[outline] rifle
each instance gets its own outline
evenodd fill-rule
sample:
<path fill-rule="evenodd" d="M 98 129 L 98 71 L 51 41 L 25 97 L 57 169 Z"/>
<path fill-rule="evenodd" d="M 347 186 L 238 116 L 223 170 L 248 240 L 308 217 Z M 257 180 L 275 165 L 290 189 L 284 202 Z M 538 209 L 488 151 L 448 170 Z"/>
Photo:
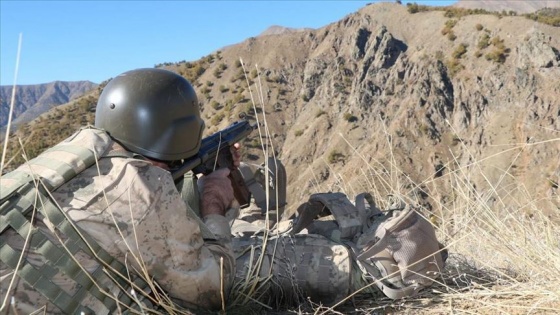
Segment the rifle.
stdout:
<path fill-rule="evenodd" d="M 196 174 L 202 173 L 206 175 L 212 172 L 216 169 L 226 167 L 230 169 L 230 173 L 229 177 L 233 187 L 235 199 L 239 202 L 241 209 L 246 207 L 250 204 L 251 194 L 247 187 L 239 169 L 233 166 L 233 158 L 229 147 L 240 141 L 249 135 L 256 127 L 256 125 L 252 125 L 247 121 L 243 120 L 234 123 L 227 127 L 203 139 L 198 153 L 194 156 L 183 161 L 181 165 L 171 170 L 174 181 L 182 178 L 184 174 L 191 170 Z"/>

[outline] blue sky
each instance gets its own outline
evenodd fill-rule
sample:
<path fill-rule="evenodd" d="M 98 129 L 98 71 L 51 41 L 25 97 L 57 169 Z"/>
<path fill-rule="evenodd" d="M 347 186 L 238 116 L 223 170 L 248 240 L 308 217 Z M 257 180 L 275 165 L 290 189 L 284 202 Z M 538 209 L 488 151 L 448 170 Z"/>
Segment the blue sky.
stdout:
<path fill-rule="evenodd" d="M 240 42 L 249 37 L 257 35 L 272 25 L 299 28 L 305 27 L 318 28 L 334 22 L 374 1 L 348 0 L 344 1 L 121 1 L 19 1 L 0 0 L 0 85 L 12 85 L 14 80 L 19 33 L 23 38 L 17 84 L 35 84 L 52 82 L 56 80 L 67 81 L 87 80 L 98 83 L 125 71 L 142 67 L 152 67 L 158 63 L 196 60 L 224 46 Z M 421 4 L 440 5 L 449 5 L 457 1 L 414 1 Z"/>

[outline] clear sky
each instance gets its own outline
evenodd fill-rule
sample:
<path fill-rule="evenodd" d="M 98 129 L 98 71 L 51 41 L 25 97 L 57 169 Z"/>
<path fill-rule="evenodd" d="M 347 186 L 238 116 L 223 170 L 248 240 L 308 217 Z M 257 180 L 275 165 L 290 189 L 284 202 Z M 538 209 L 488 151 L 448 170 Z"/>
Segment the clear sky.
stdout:
<path fill-rule="evenodd" d="M 334 22 L 374 1 L 347 0 L 343 1 L 38 1 L 20 1 L 0 0 L 0 85 L 13 85 L 14 79 L 19 33 L 23 36 L 17 80 L 17 84 L 33 84 L 46 83 L 58 80 L 63 81 L 87 80 L 98 83 L 131 69 L 153 66 L 158 63 L 196 60 L 224 46 L 240 42 L 249 37 L 257 35 L 272 25 L 296 28 L 318 28 Z M 457 1 L 417 1 L 412 2 L 433 5 L 450 5 Z"/>

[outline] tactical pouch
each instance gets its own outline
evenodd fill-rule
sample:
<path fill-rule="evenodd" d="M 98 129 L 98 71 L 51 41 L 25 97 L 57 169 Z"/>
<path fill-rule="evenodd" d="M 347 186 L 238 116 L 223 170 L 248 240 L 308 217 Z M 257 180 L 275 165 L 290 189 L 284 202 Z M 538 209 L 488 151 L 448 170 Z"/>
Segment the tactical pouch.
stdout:
<path fill-rule="evenodd" d="M 390 210 L 382 216 L 376 219 L 373 225 L 363 234 L 358 237 L 356 242 L 358 263 L 362 270 L 371 276 L 381 291 L 389 298 L 396 299 L 414 295 L 423 288 L 431 285 L 436 277 L 440 274 L 447 256 L 447 251 L 441 249 L 441 244 L 437 241 L 434 229 L 430 222 L 423 217 L 411 205 L 403 205 L 401 209 Z"/>
<path fill-rule="evenodd" d="M 286 204 L 286 171 L 284 166 L 279 159 L 269 157 L 267 162 L 260 165 L 247 164 L 242 162 L 239 168 L 247 186 L 253 197 L 255 205 L 260 208 L 262 213 L 269 211 L 275 212 L 281 218 Z"/>

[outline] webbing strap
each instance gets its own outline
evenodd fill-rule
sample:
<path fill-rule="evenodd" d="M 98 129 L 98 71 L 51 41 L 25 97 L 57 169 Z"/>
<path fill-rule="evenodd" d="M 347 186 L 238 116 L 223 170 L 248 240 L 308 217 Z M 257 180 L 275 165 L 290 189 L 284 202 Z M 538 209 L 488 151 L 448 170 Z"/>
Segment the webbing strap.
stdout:
<path fill-rule="evenodd" d="M 9 225 L 9 221 L 6 216 L 8 213 L 14 209 L 21 213 L 24 216 L 32 210 L 34 205 L 33 201 L 36 191 L 32 185 L 25 185 L 19 189 L 17 195 L 15 195 L 1 205 L 0 210 L 0 233 L 4 232 L 4 231 Z"/>
<path fill-rule="evenodd" d="M 50 192 L 62 184 L 68 181 L 77 175 L 76 170 L 70 165 L 61 161 L 55 159 L 42 156 L 39 156 L 28 162 L 30 166 L 41 166 L 49 169 L 57 173 L 51 177 L 43 178 L 43 181 L 47 187 Z"/>
<path fill-rule="evenodd" d="M 13 270 L 17 270 L 17 274 L 26 282 L 45 297 L 58 308 L 69 314 L 78 314 L 81 312 L 93 313 L 91 310 L 80 305 L 81 299 L 71 296 L 50 280 L 58 271 L 48 264 L 38 269 L 33 266 L 26 260 L 22 260 L 22 264 L 18 267 L 18 263 L 21 256 L 24 255 L 21 251 L 17 250 L 6 244 L 4 238 L 0 238 L 0 259 Z M 25 239 L 29 233 L 31 233 L 29 246 L 33 248 L 47 244 L 43 248 L 47 251 L 53 251 L 58 248 L 48 241 L 44 235 L 35 227 L 18 211 L 10 211 L 6 216 L 7 221 L 9 221 L 11 226 Z M 46 262 L 51 263 L 50 258 Z M 52 257 L 52 253 L 48 255 Z"/>
<path fill-rule="evenodd" d="M 116 302 L 114 298 L 100 291 L 94 281 L 105 271 L 109 272 L 120 287 L 128 291 L 119 297 L 120 304 L 130 306 L 132 300 L 127 294 L 131 285 L 127 277 L 126 267 L 104 250 L 89 236 L 80 230 L 82 236 L 57 207 L 46 197 L 39 194 L 40 199 L 35 202 L 42 204 L 40 211 L 61 231 L 66 235 L 67 239 L 64 243 L 66 249 L 60 248 L 54 244 L 36 228 L 32 226 L 28 219 L 21 212 L 14 208 L 2 216 L 2 225 L 10 225 L 21 237 L 26 238 L 30 228 L 32 233 L 29 246 L 45 257 L 46 263 L 41 268 L 37 269 L 24 260 L 17 274 L 64 312 L 73 314 L 88 310 L 83 308 L 80 303 L 88 292 L 100 301 L 110 310 L 116 310 Z M 106 266 L 100 265 L 94 273 L 88 275 L 70 255 L 74 255 L 81 250 L 92 257 L 96 257 Z M 59 270 L 79 284 L 81 288 L 72 296 L 67 294 L 50 280 Z M 11 268 L 15 270 L 21 253 L 6 245 L 2 239 L 2 260 Z M 27 194 L 18 196 L 19 202 L 27 202 L 32 210 L 37 190 L 31 189 Z M 138 278 L 134 282 L 137 288 L 146 289 L 148 285 Z"/>
<path fill-rule="evenodd" d="M 92 151 L 84 147 L 73 145 L 66 144 L 64 145 L 59 145 L 49 149 L 44 152 L 64 152 L 71 153 L 79 157 L 80 160 L 83 161 L 85 166 L 95 164 L 95 156 Z"/>
<path fill-rule="evenodd" d="M 424 287 L 421 285 L 413 285 L 407 286 L 403 288 L 395 288 L 391 286 L 388 282 L 384 280 L 378 280 L 382 278 L 379 270 L 375 267 L 363 261 L 359 261 L 361 266 L 372 276 L 375 283 L 378 288 L 383 291 L 386 296 L 392 299 L 400 299 L 404 297 L 414 296 L 419 291 Z M 374 277 L 373 275 L 379 275 L 378 277 Z"/>
<path fill-rule="evenodd" d="M 0 181 L 1 185 L 0 194 L 0 200 L 4 200 L 14 193 L 24 185 L 28 183 L 34 179 L 28 174 L 19 170 L 15 170 L 11 172 L 1 176 Z"/>

